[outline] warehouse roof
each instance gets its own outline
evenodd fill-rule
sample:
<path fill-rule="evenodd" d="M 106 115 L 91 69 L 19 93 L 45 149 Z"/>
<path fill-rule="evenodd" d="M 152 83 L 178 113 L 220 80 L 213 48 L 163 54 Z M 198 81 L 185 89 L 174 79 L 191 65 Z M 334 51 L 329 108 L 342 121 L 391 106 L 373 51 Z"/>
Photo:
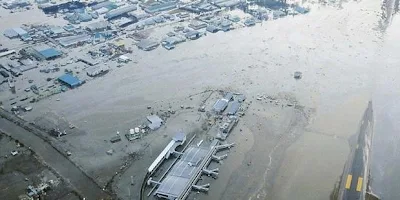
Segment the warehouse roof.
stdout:
<path fill-rule="evenodd" d="M 83 34 L 81 35 L 77 35 L 65 37 L 59 39 L 59 43 L 64 47 L 66 47 L 82 42 L 86 42 L 90 40 L 91 38 L 91 36 L 89 35 Z"/>
<path fill-rule="evenodd" d="M 59 79 L 59 81 L 60 81 L 72 88 L 79 86 L 82 82 L 76 77 L 75 77 L 70 74 L 65 74 L 57 79 Z"/>
<path fill-rule="evenodd" d="M 21 36 L 29 33 L 23 29 L 19 27 L 15 28 L 7 29 L 2 33 L 7 37 L 12 38 L 19 36 Z"/>
<path fill-rule="evenodd" d="M 21 35 L 19 36 L 27 34 L 28 32 L 23 29 L 19 27 L 15 28 L 13 28 L 14 31 L 18 33 L 18 35 Z"/>
<path fill-rule="evenodd" d="M 239 110 L 240 106 L 240 103 L 236 101 L 234 101 L 228 106 L 227 113 L 228 115 L 232 115 L 237 114 L 235 113 Z"/>
<path fill-rule="evenodd" d="M 215 112 L 219 113 L 225 110 L 228 104 L 228 101 L 224 99 L 218 99 L 220 100 L 216 100 L 218 101 L 214 104 L 213 109 Z"/>
<path fill-rule="evenodd" d="M 3 32 L 4 36 L 5 36 L 9 38 L 14 38 L 18 36 L 18 33 L 16 32 L 12 29 L 7 29 Z"/>
<path fill-rule="evenodd" d="M 59 51 L 46 45 L 41 45 L 43 46 L 39 46 L 33 47 L 33 48 L 35 52 L 34 53 L 36 57 L 39 57 L 39 59 L 51 59 L 59 56 L 63 54 Z"/>
<path fill-rule="evenodd" d="M 102 29 L 107 29 L 109 25 L 110 24 L 106 21 L 97 21 L 99 22 L 95 22 L 87 25 L 87 27 L 90 31 L 94 31 Z"/>
<path fill-rule="evenodd" d="M 113 10 L 109 11 L 104 17 L 107 19 L 111 19 L 119 16 L 132 11 L 137 10 L 137 6 L 135 5 L 129 5 L 131 6 L 127 6 Z"/>

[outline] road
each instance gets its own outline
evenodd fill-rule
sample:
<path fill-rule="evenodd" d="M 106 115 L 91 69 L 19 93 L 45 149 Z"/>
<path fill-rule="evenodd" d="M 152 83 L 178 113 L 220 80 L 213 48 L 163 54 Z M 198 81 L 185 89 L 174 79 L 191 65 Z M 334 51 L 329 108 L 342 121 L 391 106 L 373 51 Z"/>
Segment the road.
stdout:
<path fill-rule="evenodd" d="M 347 200 L 358 200 L 364 199 L 366 187 L 367 180 L 368 166 L 368 159 L 369 145 L 372 134 L 373 120 L 373 115 L 372 102 L 369 102 L 368 107 L 364 113 L 360 126 L 357 142 L 354 148 L 350 157 L 349 164 L 345 169 L 343 175 L 343 179 L 341 184 L 342 194 L 343 194 L 340 199 Z"/>
<path fill-rule="evenodd" d="M 40 157 L 44 160 L 47 165 L 56 171 L 68 182 L 84 197 L 89 200 L 110 199 L 110 196 L 97 186 L 95 182 L 91 179 L 76 166 L 72 162 L 59 152 L 55 148 L 45 141 L 42 138 L 4 118 L 0 118 L 0 131 L 5 133 L 20 141 L 24 144 L 31 147 L 32 150 Z M 8 115 L 1 108 L 0 110 L 0 116 Z"/>

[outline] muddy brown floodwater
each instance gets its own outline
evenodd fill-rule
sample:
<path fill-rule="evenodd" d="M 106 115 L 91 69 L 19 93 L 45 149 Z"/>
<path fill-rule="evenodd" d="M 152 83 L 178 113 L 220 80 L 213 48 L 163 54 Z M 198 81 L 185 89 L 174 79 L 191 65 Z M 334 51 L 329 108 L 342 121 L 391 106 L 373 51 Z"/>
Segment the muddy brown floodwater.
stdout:
<path fill-rule="evenodd" d="M 396 75 L 400 73 L 398 48 L 399 35 L 396 17 L 386 29 L 387 33 L 381 29 L 382 2 L 373 0 L 343 2 L 331 5 L 311 4 L 311 13 L 264 22 L 253 27 L 207 35 L 197 40 L 184 43 L 171 51 L 159 48 L 150 52 L 136 51 L 132 53 L 135 63 L 113 70 L 105 76 L 91 81 L 79 88 L 36 103 L 33 111 L 24 117 L 29 121 L 50 111 L 61 115 L 87 133 L 82 135 L 67 136 L 69 148 L 76 149 L 71 159 L 98 177 L 101 184 L 107 181 L 100 174 L 113 175 L 122 162 L 119 156 L 109 157 L 104 152 L 109 149 L 104 143 L 118 130 L 127 130 L 133 126 L 132 122 L 146 115 L 146 106 L 162 102 L 178 102 L 188 96 L 209 89 L 221 89 L 243 92 L 253 101 L 258 94 L 276 95 L 285 94 L 294 98 L 303 109 L 271 107 L 260 102 L 252 104 L 246 115 L 230 138 L 238 143 L 222 166 L 219 180 L 212 181 L 209 195 L 200 194 L 193 196 L 198 199 L 296 199 L 313 200 L 328 199 L 333 187 L 340 177 L 349 152 L 348 140 L 356 133 L 359 120 L 370 99 L 378 98 L 376 106 L 383 105 L 386 98 L 381 96 L 400 92 Z M 376 174 L 386 178 L 376 178 L 377 185 L 391 177 L 386 172 L 391 161 L 384 165 L 376 167 Z M 0 27 L 14 26 L 10 17 L 6 21 L 0 19 Z M 301 80 L 292 79 L 294 71 L 300 71 L 304 74 Z M 125 154 L 130 150 L 116 145 L 119 154 Z M 123 190 L 119 196 L 128 200 L 128 190 Z M 393 147 L 390 155 L 395 156 L 398 148 Z M 40 15 L 36 16 L 28 21 L 40 21 Z M 388 140 L 380 140 L 378 147 L 386 144 Z M 383 150 L 378 156 L 387 155 L 388 150 Z M 157 141 L 160 146 L 154 149 L 161 150 L 163 142 Z M 22 18 L 17 18 L 15 23 L 22 23 Z M 138 173 L 145 170 L 132 170 Z M 117 185 L 126 185 L 117 181 Z"/>

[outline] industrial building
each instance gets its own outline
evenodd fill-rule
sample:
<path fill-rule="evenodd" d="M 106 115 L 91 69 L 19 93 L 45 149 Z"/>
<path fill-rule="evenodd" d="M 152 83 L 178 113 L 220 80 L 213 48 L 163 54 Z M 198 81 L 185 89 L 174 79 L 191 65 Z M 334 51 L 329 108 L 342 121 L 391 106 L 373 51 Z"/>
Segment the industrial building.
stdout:
<path fill-rule="evenodd" d="M 209 25 L 208 27 L 207 25 L 206 31 L 213 33 L 215 33 L 219 31 L 219 28 L 213 25 Z"/>
<path fill-rule="evenodd" d="M 193 40 L 197 39 L 201 37 L 201 33 L 199 31 L 193 30 L 188 32 L 185 34 L 185 37 L 191 40 Z"/>
<path fill-rule="evenodd" d="M 237 101 L 233 101 L 233 102 L 229 104 L 226 112 L 227 115 L 235 115 L 239 109 L 241 104 Z"/>
<path fill-rule="evenodd" d="M 99 62 L 99 61 L 92 58 L 88 56 L 84 56 L 79 58 L 78 57 L 78 61 L 82 62 L 90 66 L 94 66 L 100 63 Z"/>
<path fill-rule="evenodd" d="M 183 145 L 183 142 L 184 144 L 186 140 L 186 136 L 185 133 L 181 132 L 180 132 L 176 134 L 164 149 L 157 157 L 149 167 L 148 170 L 148 174 L 153 174 L 166 158 L 167 160 L 173 152 L 175 152 L 175 149 L 179 146 Z"/>
<path fill-rule="evenodd" d="M 116 7 L 116 5 L 112 2 L 108 1 L 104 1 L 102 2 L 101 2 L 91 6 L 91 9 L 94 10 L 98 10 L 104 8 L 110 8 L 115 9 Z"/>
<path fill-rule="evenodd" d="M 109 69 L 106 65 L 102 65 L 100 66 L 91 66 L 86 69 L 86 72 L 88 76 L 93 77 L 100 76 L 106 74 L 109 70 Z"/>
<path fill-rule="evenodd" d="M 108 20 L 111 20 L 122 16 L 125 15 L 130 12 L 133 11 L 137 10 L 137 5 L 131 5 L 127 6 L 113 10 L 112 10 L 105 14 L 104 18 Z"/>
<path fill-rule="evenodd" d="M 3 1 L 3 6 L 7 9 L 12 9 L 20 7 L 25 7 L 31 5 L 29 1 L 27 0 L 13 0 L 9 1 Z"/>
<path fill-rule="evenodd" d="M 220 161 L 228 156 L 227 155 L 217 156 L 216 153 L 221 150 L 233 147 L 235 144 L 228 144 L 220 145 L 219 140 L 213 140 L 209 146 L 205 147 L 206 146 L 193 145 L 189 146 L 184 152 L 176 152 L 172 147 L 168 148 L 166 152 L 178 155 L 179 157 L 175 164 L 168 171 L 165 177 L 157 181 L 153 180 L 151 176 L 147 181 L 147 185 L 158 185 L 157 189 L 153 194 L 159 198 L 166 199 L 186 199 L 192 189 L 193 190 L 208 192 L 210 184 L 200 185 L 195 185 L 203 174 L 217 178 L 219 169 L 208 169 L 210 162 L 215 161 Z M 152 164 L 151 168 L 153 172 L 156 165 Z M 163 158 L 161 153 L 159 157 Z M 152 173 L 147 173 L 151 175 Z"/>
<path fill-rule="evenodd" d="M 139 21 L 135 18 L 137 17 L 133 17 L 133 16 L 129 18 L 123 18 L 119 21 L 118 26 L 122 28 L 126 27 L 135 23 Z"/>
<path fill-rule="evenodd" d="M 64 2 L 59 4 L 53 5 L 49 4 L 48 6 L 42 6 L 40 7 L 45 14 L 53 14 L 57 13 L 61 10 L 68 10 L 70 11 L 82 8 L 85 8 L 86 5 L 84 3 L 77 1 L 71 1 L 69 2 Z"/>
<path fill-rule="evenodd" d="M 218 0 L 211 2 L 216 6 L 220 8 L 232 8 L 240 4 L 240 0 Z"/>
<path fill-rule="evenodd" d="M 228 20 L 223 20 L 220 25 L 222 31 L 226 32 L 230 30 L 231 30 L 231 28 L 232 22 Z"/>
<path fill-rule="evenodd" d="M 177 7 L 177 2 L 176 2 L 170 1 L 172 2 L 156 2 L 150 5 L 145 8 L 144 9 L 145 12 L 152 14 L 163 11 L 171 10 Z"/>
<path fill-rule="evenodd" d="M 58 26 L 51 26 L 50 25 L 49 30 L 51 33 L 56 35 L 64 33 L 65 31 L 62 27 Z"/>
<path fill-rule="evenodd" d="M 164 39 L 163 38 L 162 44 L 165 45 L 175 45 L 186 41 L 187 40 L 183 37 L 177 36 L 171 36 L 173 37 L 168 37 Z"/>
<path fill-rule="evenodd" d="M 161 127 L 162 124 L 164 124 L 164 122 L 159 116 L 155 115 L 149 115 L 151 116 L 147 116 L 147 120 L 151 123 L 147 125 L 151 130 L 156 130 L 160 127 Z"/>
<path fill-rule="evenodd" d="M 253 26 L 257 23 L 256 22 L 254 18 L 248 18 L 250 19 L 246 19 L 244 22 L 245 26 L 250 27 L 248 26 Z"/>
<path fill-rule="evenodd" d="M 195 30 L 200 30 L 198 29 L 206 28 L 207 26 L 207 24 L 203 22 L 196 20 L 193 21 L 187 26 Z"/>
<path fill-rule="evenodd" d="M 217 139 L 224 140 L 228 137 L 230 133 L 237 124 L 239 120 L 240 119 L 236 116 L 232 115 L 226 118 L 224 123 L 220 126 L 216 137 Z"/>
<path fill-rule="evenodd" d="M 104 31 L 108 29 L 110 25 L 107 21 L 97 21 L 99 22 L 95 22 L 87 25 L 86 28 L 88 30 L 92 32 L 95 32 Z"/>
<path fill-rule="evenodd" d="M 62 55 L 62 52 L 59 51 L 46 45 L 42 45 L 44 46 L 37 46 L 32 48 L 31 55 L 35 57 L 38 60 L 50 60 L 58 57 Z"/>
<path fill-rule="evenodd" d="M 72 74 L 65 74 L 57 79 L 59 80 L 59 81 L 64 84 L 71 88 L 75 88 L 81 85 L 82 84 L 84 83 L 76 77 L 71 75 Z"/>
<path fill-rule="evenodd" d="M 149 51 L 154 49 L 158 47 L 159 45 L 159 43 L 155 41 L 148 39 L 143 39 L 145 40 L 141 40 L 138 44 L 137 42 L 137 47 L 142 50 Z"/>
<path fill-rule="evenodd" d="M 216 102 L 213 106 L 213 111 L 218 114 L 222 114 L 222 113 L 226 108 L 228 105 L 228 101 L 224 99 L 220 99 L 216 101 Z"/>
<path fill-rule="evenodd" d="M 224 95 L 223 99 L 224 99 L 229 102 L 229 101 L 233 100 L 233 93 L 232 92 L 228 92 Z"/>
<path fill-rule="evenodd" d="M 6 56 L 13 54 L 17 53 L 16 52 L 15 50 L 8 50 L 0 53 L 0 58 Z"/>
<path fill-rule="evenodd" d="M 84 43 L 91 41 L 91 36 L 86 34 L 81 34 L 83 35 L 78 35 L 65 37 L 58 39 L 58 43 L 59 42 L 61 46 L 66 47 L 70 47 L 83 44 Z"/>
<path fill-rule="evenodd" d="M 14 38 L 20 37 L 24 35 L 27 35 L 28 33 L 27 31 L 19 27 L 17 27 L 15 28 L 7 29 L 3 32 L 4 36 L 5 36 L 11 39 Z"/>

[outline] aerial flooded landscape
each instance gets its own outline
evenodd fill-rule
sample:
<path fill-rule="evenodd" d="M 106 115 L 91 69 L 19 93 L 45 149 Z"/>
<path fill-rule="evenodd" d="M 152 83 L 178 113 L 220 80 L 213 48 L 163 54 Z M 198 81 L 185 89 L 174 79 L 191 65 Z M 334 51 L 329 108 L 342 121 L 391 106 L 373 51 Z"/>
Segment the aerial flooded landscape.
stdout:
<path fill-rule="evenodd" d="M 398 188 L 400 181 L 400 140 L 399 129 L 400 107 L 396 104 L 400 96 L 400 41 L 400 21 L 397 15 L 399 4 L 396 0 L 375 1 L 305 0 L 301 1 L 251 0 L 179 0 L 1 0 L 0 17 L 0 199 L 49 200 L 103 199 L 140 200 L 166 199 L 229 200 L 270 200 L 374 199 L 393 200 L 400 199 Z"/>

